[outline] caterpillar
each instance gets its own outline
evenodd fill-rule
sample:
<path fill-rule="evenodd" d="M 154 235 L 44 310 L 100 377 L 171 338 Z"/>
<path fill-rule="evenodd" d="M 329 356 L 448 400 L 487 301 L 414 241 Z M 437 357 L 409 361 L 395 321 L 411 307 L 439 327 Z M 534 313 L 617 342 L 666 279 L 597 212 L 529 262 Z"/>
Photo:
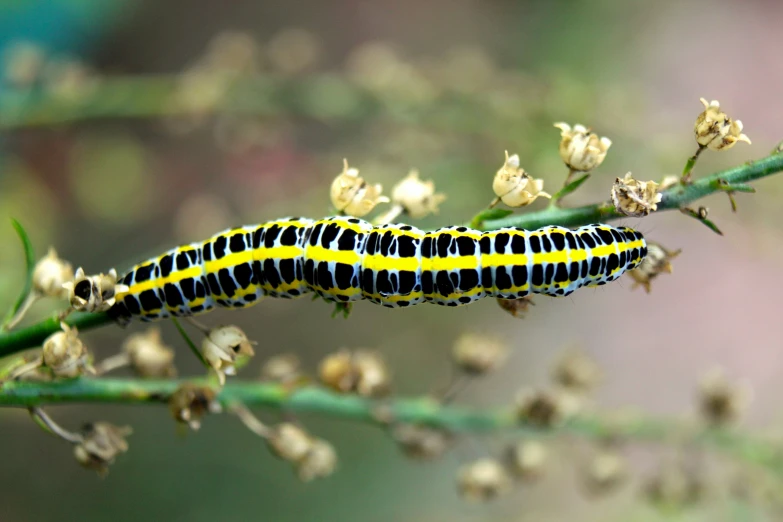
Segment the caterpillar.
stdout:
<path fill-rule="evenodd" d="M 584 226 L 575 230 L 553 226 L 531 231 L 511 227 L 483 233 L 466 227 L 446 227 L 429 233 L 401 223 L 378 226 L 352 217 L 329 217 L 319 220 L 292 217 L 257 225 L 228 229 L 203 242 L 178 247 L 137 265 L 119 280 L 130 288 L 119 294 L 110 312 L 118 321 L 139 317 L 146 322 L 167 317 L 201 314 L 217 306 L 233 308 L 253 305 L 265 296 L 295 298 L 313 292 L 330 301 L 349 302 L 364 299 L 388 307 L 404 307 L 426 302 L 450 306 L 466 305 L 487 296 L 513 300 L 534 293 L 565 297 L 580 287 L 603 285 L 639 265 L 648 252 L 642 234 L 629 228 L 617 228 L 602 224 Z"/>

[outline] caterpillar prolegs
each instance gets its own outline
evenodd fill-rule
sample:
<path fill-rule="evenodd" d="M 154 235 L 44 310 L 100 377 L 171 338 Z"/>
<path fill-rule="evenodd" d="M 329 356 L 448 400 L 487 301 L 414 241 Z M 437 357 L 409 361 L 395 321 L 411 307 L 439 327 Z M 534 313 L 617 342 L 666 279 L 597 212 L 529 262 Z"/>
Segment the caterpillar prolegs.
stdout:
<path fill-rule="evenodd" d="M 388 307 L 402 307 L 427 302 L 450 306 L 465 305 L 488 295 L 509 300 L 534 293 L 565 297 L 580 287 L 602 285 L 639 265 L 647 253 L 646 242 L 638 231 L 599 224 L 572 230 L 552 225 L 532 232 L 511 227 L 485 233 L 464 227 L 447 227 L 428 233 L 411 226 L 395 224 L 379 226 L 351 217 L 331 217 L 316 221 L 303 218 L 291 218 L 226 230 L 203 242 L 178 247 L 132 268 L 121 280 L 130 290 L 119 295 L 110 313 L 119 320 L 139 317 L 143 320 L 199 314 L 216 307 L 246 307 L 266 296 L 294 298 L 312 291 L 330 301 L 347 302 L 363 299 Z"/>

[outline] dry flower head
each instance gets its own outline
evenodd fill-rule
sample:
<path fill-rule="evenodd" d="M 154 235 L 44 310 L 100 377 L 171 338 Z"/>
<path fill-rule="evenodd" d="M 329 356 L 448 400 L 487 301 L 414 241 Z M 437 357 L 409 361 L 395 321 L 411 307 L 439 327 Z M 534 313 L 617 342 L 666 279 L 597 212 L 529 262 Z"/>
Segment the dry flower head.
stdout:
<path fill-rule="evenodd" d="M 335 390 L 344 393 L 355 393 L 367 397 L 376 397 L 386 395 L 389 391 L 391 379 L 386 364 L 379 354 L 370 351 L 360 350 L 353 352 L 342 350 L 324 358 L 319 366 L 319 377 L 322 383 Z"/>
<path fill-rule="evenodd" d="M 42 355 L 43 364 L 57 377 L 71 378 L 86 374 L 96 373 L 91 364 L 91 356 L 79 337 L 77 329 L 69 327 L 66 323 L 61 323 L 62 330 L 51 335 L 43 342 Z"/>
<path fill-rule="evenodd" d="M 415 170 L 411 170 L 407 176 L 392 188 L 392 203 L 402 206 L 407 214 L 414 219 L 419 219 L 425 217 L 430 214 L 438 214 L 439 206 L 446 199 L 446 195 L 435 192 L 434 182 L 430 180 L 426 181 L 422 181 L 419 177 L 419 173 Z"/>
<path fill-rule="evenodd" d="M 520 166 L 519 156 L 516 154 L 509 156 L 506 150 L 504 164 L 497 172 L 493 180 L 493 190 L 496 196 L 505 204 L 511 207 L 522 207 L 530 204 L 539 197 L 551 198 L 551 195 L 543 191 L 543 180 L 530 177 Z"/>
<path fill-rule="evenodd" d="M 593 390 L 601 378 L 601 372 L 599 367 L 594 360 L 581 350 L 569 350 L 559 359 L 553 368 L 552 373 L 553 380 L 560 386 L 568 390 L 579 393 L 585 393 Z"/>
<path fill-rule="evenodd" d="M 201 349 L 203 357 L 218 376 L 220 384 L 225 385 L 225 375 L 235 375 L 237 365 L 255 354 L 252 346 L 254 342 L 250 341 L 242 330 L 234 324 L 211 329 L 203 340 Z"/>
<path fill-rule="evenodd" d="M 127 452 L 129 446 L 125 439 L 133 432 L 129 426 L 120 427 L 104 422 L 85 425 L 82 435 L 82 442 L 74 446 L 74 456 L 79 463 L 86 468 L 94 470 L 101 476 L 105 476 L 108 472 L 109 465 L 113 463 L 117 455 Z"/>
<path fill-rule="evenodd" d="M 143 377 L 163 378 L 176 376 L 176 369 L 173 363 L 175 354 L 174 350 L 164 344 L 162 340 L 160 329 L 155 327 L 143 332 L 134 334 L 128 337 L 123 345 L 124 352 L 128 355 L 131 365 L 136 373 Z"/>
<path fill-rule="evenodd" d="M 169 399 L 169 408 L 172 415 L 176 421 L 186 424 L 193 430 L 199 430 L 201 423 L 201 418 L 208 413 L 219 413 L 222 409 L 220 405 L 216 400 L 217 394 L 215 390 L 209 387 L 197 385 L 189 383 L 184 383 L 178 387 Z"/>
<path fill-rule="evenodd" d="M 468 374 L 479 375 L 492 371 L 502 364 L 506 358 L 508 351 L 507 345 L 500 340 L 489 335 L 468 332 L 461 335 L 456 341 L 453 348 L 453 358 L 458 367 Z"/>
<path fill-rule="evenodd" d="M 86 275 L 81 267 L 76 271 L 72 281 L 64 282 L 63 287 L 67 292 L 70 304 L 73 310 L 87 312 L 106 312 L 114 305 L 117 298 L 121 297 L 130 290 L 127 285 L 117 283 L 118 277 L 115 269 L 111 269 L 108 274 Z"/>
<path fill-rule="evenodd" d="M 577 124 L 572 127 L 568 124 L 560 122 L 553 125 L 561 131 L 561 141 L 559 147 L 559 151 L 561 158 L 568 167 L 574 171 L 588 172 L 596 168 L 603 162 L 612 143 L 610 139 L 605 137 L 600 137 L 581 124 Z"/>
<path fill-rule="evenodd" d="M 507 458 L 510 469 L 517 478 L 528 481 L 537 479 L 542 476 L 548 457 L 548 451 L 546 446 L 539 440 L 524 440 L 516 443 L 509 447 L 507 454 Z"/>
<path fill-rule="evenodd" d="M 627 216 L 634 217 L 643 217 L 657 210 L 657 204 L 662 200 L 662 195 L 658 191 L 658 184 L 653 181 L 639 181 L 633 178 L 629 171 L 624 178 L 617 178 L 611 189 L 611 198 L 615 208 L 619 212 Z"/>
<path fill-rule="evenodd" d="M 381 184 L 371 185 L 367 184 L 363 178 L 359 176 L 359 169 L 349 168 L 347 160 L 344 160 L 343 170 L 333 181 L 330 192 L 331 201 L 335 208 L 340 212 L 357 217 L 363 217 L 373 210 L 379 203 L 389 203 L 389 199 L 382 195 L 382 188 Z"/>
<path fill-rule="evenodd" d="M 475 502 L 489 501 L 511 490 L 512 480 L 505 468 L 496 460 L 489 458 L 483 458 L 462 466 L 458 472 L 457 485 L 459 494 L 468 501 Z"/>
<path fill-rule="evenodd" d="M 68 290 L 62 286 L 66 283 L 73 282 L 74 274 L 71 264 L 66 261 L 59 258 L 54 248 L 50 247 L 47 255 L 39 260 L 34 267 L 32 282 L 34 292 L 41 296 L 64 298 L 68 297 Z"/>
<path fill-rule="evenodd" d="M 727 425 L 736 421 L 750 402 L 752 397 L 751 390 L 748 386 L 731 382 L 720 368 L 712 368 L 701 380 L 699 390 L 699 404 L 700 412 L 704 420 L 713 425 Z"/>
<path fill-rule="evenodd" d="M 671 274 L 673 271 L 671 260 L 680 254 L 682 250 L 670 251 L 658 243 L 647 241 L 647 255 L 637 268 L 628 272 L 629 276 L 633 278 L 635 282 L 633 287 L 642 286 L 648 294 L 651 290 L 651 281 L 663 273 Z"/>
<path fill-rule="evenodd" d="M 706 147 L 712 150 L 726 150 L 734 146 L 737 142 L 742 141 L 750 144 L 751 140 L 742 132 L 743 126 L 741 120 L 732 120 L 728 115 L 721 111 L 719 102 L 715 99 L 709 102 L 703 98 L 699 98 L 704 107 L 704 111 L 700 113 L 694 126 L 694 130 L 697 143 L 702 147 Z"/>
<path fill-rule="evenodd" d="M 392 437 L 397 443 L 407 457 L 417 460 L 432 460 L 441 456 L 446 450 L 451 442 L 451 438 L 447 433 L 442 430 L 427 426 L 415 424 L 404 423 L 400 423 L 393 426 L 391 433 Z"/>
<path fill-rule="evenodd" d="M 524 297 L 515 299 L 507 299 L 497 298 L 496 300 L 499 306 L 515 318 L 523 318 L 531 305 L 535 305 L 532 299 L 532 296 L 529 295 Z"/>

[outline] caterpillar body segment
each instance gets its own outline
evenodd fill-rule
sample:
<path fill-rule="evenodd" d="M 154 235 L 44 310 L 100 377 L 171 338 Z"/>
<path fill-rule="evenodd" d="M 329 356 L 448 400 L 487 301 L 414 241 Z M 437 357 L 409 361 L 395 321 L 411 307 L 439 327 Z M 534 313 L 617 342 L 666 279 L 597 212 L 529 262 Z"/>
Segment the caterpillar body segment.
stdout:
<path fill-rule="evenodd" d="M 646 242 L 638 231 L 601 224 L 584 226 L 575 230 L 552 226 L 530 231 L 510 227 L 484 233 L 464 227 L 447 227 L 429 233 L 403 224 L 375 226 L 363 220 L 347 217 L 331 217 L 320 220 L 290 218 L 226 230 L 203 242 L 178 247 L 132 268 L 121 280 L 130 290 L 117 296 L 117 303 L 110 312 L 118 319 L 137 317 L 148 321 L 171 316 L 185 316 L 203 313 L 217 306 L 242 307 L 253 305 L 266 296 L 292 298 L 313 292 L 330 301 L 349 302 L 364 299 L 388 307 L 404 307 L 426 302 L 449 306 L 465 305 L 487 296 L 514 299 L 533 293 L 564 297 L 580 287 L 603 285 L 639 265 L 647 253 Z"/>

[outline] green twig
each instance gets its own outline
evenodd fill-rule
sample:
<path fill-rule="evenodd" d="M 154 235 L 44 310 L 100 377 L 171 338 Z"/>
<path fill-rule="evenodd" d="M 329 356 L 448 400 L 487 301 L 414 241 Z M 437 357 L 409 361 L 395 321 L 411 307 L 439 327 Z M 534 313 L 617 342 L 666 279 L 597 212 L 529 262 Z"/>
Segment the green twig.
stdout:
<path fill-rule="evenodd" d="M 550 207 L 557 207 L 559 203 L 563 198 L 576 190 L 590 177 L 590 173 L 584 173 L 582 176 L 573 181 L 568 181 L 552 198 L 550 203 Z M 569 171 L 569 180 L 572 175 L 573 171 Z"/>
<path fill-rule="evenodd" d="M 396 398 L 391 401 L 378 402 L 351 395 L 343 395 L 316 387 L 304 387 L 292 392 L 283 384 L 233 381 L 226 384 L 218 393 L 216 400 L 227 410 L 234 404 L 240 403 L 250 407 L 264 407 L 299 413 L 320 413 L 335 417 L 379 425 L 394 422 L 423 424 L 453 432 L 509 432 L 519 434 L 553 435 L 574 434 L 588 439 L 601 440 L 608 436 L 629 437 L 636 441 L 666 442 L 678 431 L 692 433 L 694 425 L 639 415 L 624 415 L 621 419 L 608 420 L 594 415 L 575 418 L 561 426 L 547 429 L 520 422 L 511 408 L 489 409 L 442 405 L 429 398 Z M 69 403 L 166 404 L 174 391 L 186 380 L 87 379 L 82 378 L 55 382 L 9 381 L 0 385 L 0 406 L 31 407 Z M 740 432 L 705 428 L 698 429 L 695 441 L 744 461 L 765 467 L 783 476 L 783 460 L 777 446 Z"/>
<path fill-rule="evenodd" d="M 701 222 L 711 230 L 717 234 L 723 236 L 723 232 L 717 227 L 714 222 L 707 218 L 707 209 L 701 206 L 698 210 L 694 210 L 688 207 L 680 209 L 683 214 L 693 218 Z M 734 211 L 736 210 L 734 205 L 731 206 Z M 733 198 L 731 201 L 733 202 Z"/>
<path fill-rule="evenodd" d="M 201 351 L 195 344 L 187 333 L 182 326 L 177 318 L 172 317 L 172 321 L 187 345 L 200 362 L 207 368 L 210 370 L 211 366 L 204 357 Z"/>

